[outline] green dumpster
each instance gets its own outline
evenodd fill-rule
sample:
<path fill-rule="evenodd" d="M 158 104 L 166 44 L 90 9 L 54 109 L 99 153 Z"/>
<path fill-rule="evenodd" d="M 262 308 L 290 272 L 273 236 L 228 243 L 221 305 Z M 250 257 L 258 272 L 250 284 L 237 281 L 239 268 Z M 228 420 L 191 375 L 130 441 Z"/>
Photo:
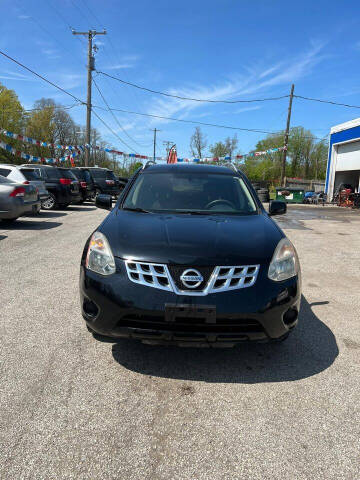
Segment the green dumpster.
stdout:
<path fill-rule="evenodd" d="M 276 200 L 281 200 L 286 202 L 287 203 L 303 203 L 305 193 L 305 189 L 301 187 L 277 187 L 276 190 Z"/>

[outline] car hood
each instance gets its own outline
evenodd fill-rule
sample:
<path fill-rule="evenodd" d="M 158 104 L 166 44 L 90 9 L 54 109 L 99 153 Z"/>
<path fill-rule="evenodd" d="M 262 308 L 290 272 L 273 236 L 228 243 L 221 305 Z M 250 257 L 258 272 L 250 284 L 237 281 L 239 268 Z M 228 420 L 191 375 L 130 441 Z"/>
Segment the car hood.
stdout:
<path fill-rule="evenodd" d="M 128 258 L 157 263 L 192 265 L 243 265 L 267 263 L 271 260 L 275 247 L 284 234 L 267 214 L 261 213 L 256 215 L 238 216 L 229 216 L 215 215 L 209 216 L 178 214 L 161 214 L 132 212 L 119 210 L 116 207 L 98 229 L 107 237 L 115 257 Z"/>

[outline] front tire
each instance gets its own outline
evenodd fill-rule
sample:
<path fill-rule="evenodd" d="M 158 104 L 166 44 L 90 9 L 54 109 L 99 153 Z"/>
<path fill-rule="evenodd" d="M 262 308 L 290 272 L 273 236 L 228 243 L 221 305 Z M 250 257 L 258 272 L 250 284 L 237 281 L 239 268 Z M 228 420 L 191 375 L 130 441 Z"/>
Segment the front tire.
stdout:
<path fill-rule="evenodd" d="M 45 210 L 53 210 L 57 207 L 57 203 L 56 198 L 51 192 L 48 197 L 44 200 L 41 203 L 41 208 Z"/>
<path fill-rule="evenodd" d="M 36 205 L 32 206 L 32 215 L 35 216 L 39 215 L 40 214 L 41 206 L 42 205 L 37 205 L 35 206 Z"/>

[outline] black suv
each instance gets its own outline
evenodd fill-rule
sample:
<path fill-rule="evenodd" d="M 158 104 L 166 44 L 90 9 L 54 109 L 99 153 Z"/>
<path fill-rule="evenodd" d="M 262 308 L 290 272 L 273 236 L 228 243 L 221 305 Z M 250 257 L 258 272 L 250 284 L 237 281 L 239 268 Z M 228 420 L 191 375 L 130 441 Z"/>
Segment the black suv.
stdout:
<path fill-rule="evenodd" d="M 92 178 L 95 188 L 96 194 L 107 194 L 113 196 L 118 196 L 120 192 L 119 180 L 115 176 L 113 171 L 105 168 L 95 167 L 79 167 L 88 170 Z"/>
<path fill-rule="evenodd" d="M 72 203 L 78 203 L 81 199 L 79 188 L 79 182 L 69 168 L 65 168 L 45 165 L 31 165 L 37 172 L 40 177 L 45 183 L 46 188 L 49 193 L 49 197 L 42 201 L 41 205 L 43 209 L 48 210 L 54 209 L 58 207 L 65 208 Z M 29 166 L 28 164 L 22 166 Z"/>
<path fill-rule="evenodd" d="M 86 242 L 81 262 L 80 285 L 82 314 L 90 331 L 115 338 L 128 337 L 140 339 L 147 343 L 162 343 L 214 345 L 231 345 L 249 340 L 258 341 L 283 341 L 297 324 L 301 297 L 301 276 L 298 258 L 294 246 L 270 216 L 286 212 L 286 203 L 278 201 L 272 202 L 267 213 L 245 175 L 229 167 L 175 164 L 171 165 L 152 165 L 141 169 L 133 176 L 113 210 L 111 196 L 98 195 L 96 205 L 112 211 Z"/>
<path fill-rule="evenodd" d="M 79 181 L 80 192 L 81 196 L 81 203 L 89 199 L 93 199 L 95 196 L 95 186 L 91 176 L 88 169 L 84 168 L 74 167 L 76 168 L 71 168 L 71 171 Z"/>

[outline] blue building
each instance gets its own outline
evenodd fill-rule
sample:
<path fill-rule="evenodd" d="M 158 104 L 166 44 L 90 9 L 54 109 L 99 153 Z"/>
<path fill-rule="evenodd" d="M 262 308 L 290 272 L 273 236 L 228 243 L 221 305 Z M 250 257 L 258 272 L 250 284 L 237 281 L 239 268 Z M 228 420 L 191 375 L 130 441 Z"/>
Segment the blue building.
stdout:
<path fill-rule="evenodd" d="M 342 183 L 350 184 L 356 192 L 360 192 L 360 118 L 358 118 L 335 126 L 331 128 L 327 170 L 325 188 L 329 200 L 331 200 L 338 186 Z"/>

